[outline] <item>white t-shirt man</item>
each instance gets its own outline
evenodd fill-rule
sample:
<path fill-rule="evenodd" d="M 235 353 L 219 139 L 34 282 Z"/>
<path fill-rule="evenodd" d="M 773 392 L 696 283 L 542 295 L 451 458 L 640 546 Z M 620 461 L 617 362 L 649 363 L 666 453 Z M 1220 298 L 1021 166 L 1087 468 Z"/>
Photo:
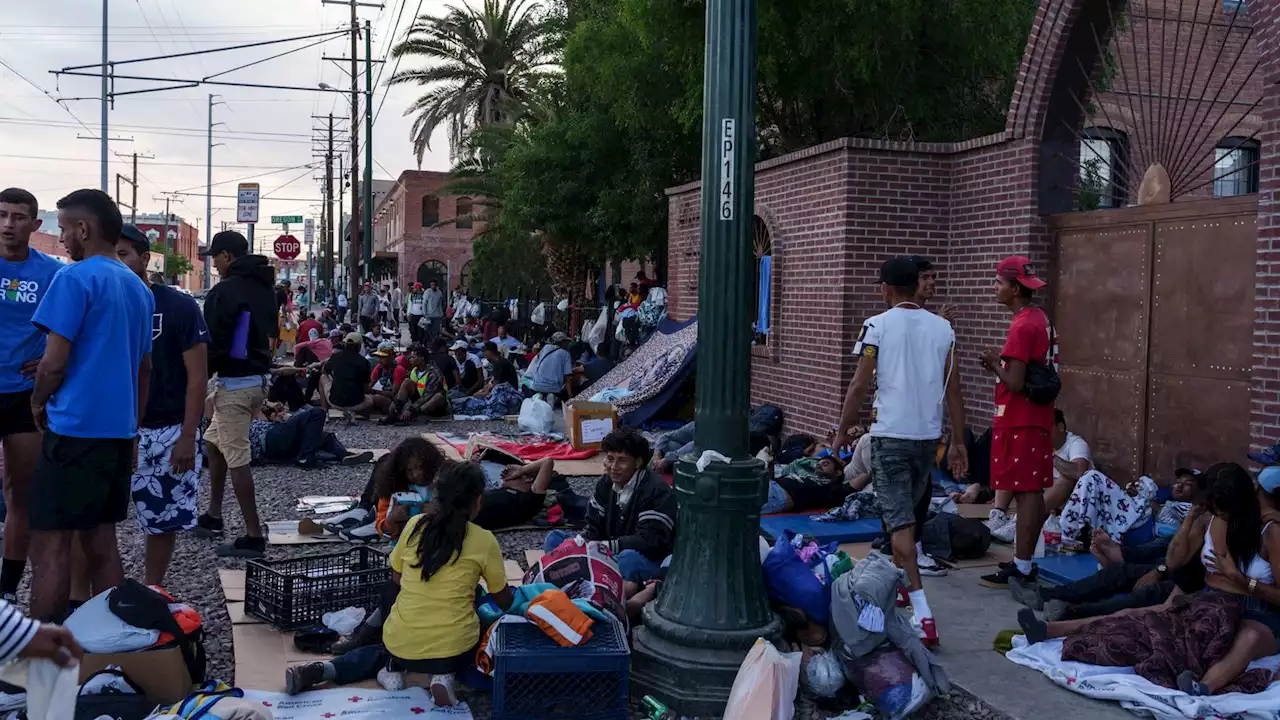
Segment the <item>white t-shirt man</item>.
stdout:
<path fill-rule="evenodd" d="M 865 320 L 854 351 L 856 355 L 873 355 L 876 359 L 876 395 L 874 401 L 874 420 L 870 430 L 872 436 L 911 440 L 935 440 L 941 437 L 943 424 L 943 403 L 947 380 L 947 364 L 955 342 L 954 329 L 946 320 L 910 302 Z"/>
<path fill-rule="evenodd" d="M 1093 467 L 1090 449 L 1086 441 L 1074 433 L 1067 431 L 1066 438 L 1062 446 L 1055 451 L 1055 455 L 1064 461 L 1071 462 L 1080 459 L 1088 461 L 1091 470 Z M 1060 473 L 1055 466 L 1054 473 L 1054 482 L 1060 481 L 1061 477 Z"/>

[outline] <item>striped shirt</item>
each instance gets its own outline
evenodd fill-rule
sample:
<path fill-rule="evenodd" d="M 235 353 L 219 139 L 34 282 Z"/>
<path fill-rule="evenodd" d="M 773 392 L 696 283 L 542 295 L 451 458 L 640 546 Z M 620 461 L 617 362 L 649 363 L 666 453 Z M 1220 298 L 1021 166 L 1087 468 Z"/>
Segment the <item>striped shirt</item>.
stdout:
<path fill-rule="evenodd" d="M 0 600 L 0 663 L 16 658 L 21 651 L 25 649 L 40 627 L 40 623 L 25 616 L 19 608 L 5 601 Z"/>

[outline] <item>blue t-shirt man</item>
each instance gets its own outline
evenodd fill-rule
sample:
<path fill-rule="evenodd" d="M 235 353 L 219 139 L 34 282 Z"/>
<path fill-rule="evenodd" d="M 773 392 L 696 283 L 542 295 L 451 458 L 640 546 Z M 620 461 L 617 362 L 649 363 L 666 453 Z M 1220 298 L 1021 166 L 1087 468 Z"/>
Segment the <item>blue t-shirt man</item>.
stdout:
<path fill-rule="evenodd" d="M 98 255 L 63 268 L 54 279 L 30 322 L 44 332 L 55 333 L 71 341 L 71 348 L 64 381 L 47 403 L 48 429 L 59 435 L 83 438 L 134 438 L 138 424 L 138 373 L 143 357 L 151 352 L 155 302 L 151 292 L 137 276 L 118 260 Z"/>
<path fill-rule="evenodd" d="M 22 376 L 21 369 L 24 363 L 42 356 L 45 350 L 45 334 L 31 324 L 32 317 L 49 288 L 56 273 L 65 266 L 57 259 L 31 248 L 27 259 L 21 262 L 11 262 L 0 258 L 0 337 L 4 338 L 0 345 L 0 394 L 31 391 L 35 378 Z"/>
<path fill-rule="evenodd" d="M 554 345 L 548 345 L 541 350 L 530 373 L 529 380 L 529 389 L 539 393 L 559 393 L 565 390 L 565 378 L 573 373 L 573 363 L 569 352 L 564 348 Z"/>
<path fill-rule="evenodd" d="M 184 420 L 188 376 L 183 354 L 200 343 L 208 344 L 210 337 L 204 317 L 193 299 L 173 287 L 153 283 L 150 288 L 154 299 L 154 314 L 152 320 L 152 368 L 147 408 L 142 423 L 143 427 L 155 429 L 181 425 Z"/>

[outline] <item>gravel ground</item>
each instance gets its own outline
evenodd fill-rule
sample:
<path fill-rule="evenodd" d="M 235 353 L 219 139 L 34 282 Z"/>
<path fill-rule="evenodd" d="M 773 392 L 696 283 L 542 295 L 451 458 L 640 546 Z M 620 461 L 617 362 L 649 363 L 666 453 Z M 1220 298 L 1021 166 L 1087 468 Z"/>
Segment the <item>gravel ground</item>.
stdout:
<path fill-rule="evenodd" d="M 230 623 L 217 573 L 220 568 L 242 569 L 245 561 L 216 557 L 213 552 L 214 542 L 183 534 L 179 538 L 167 585 L 172 594 L 196 607 L 204 618 L 209 677 L 232 680 L 234 667 Z M 304 515 L 295 509 L 298 497 L 309 495 L 358 495 L 363 488 L 372 465 L 353 467 L 334 466 L 308 471 L 278 465 L 253 468 L 259 513 L 264 521 L 295 519 Z M 455 422 L 405 427 L 381 427 L 365 421 L 349 428 L 336 423 L 329 426 L 348 448 L 389 448 L 402 439 L 425 432 L 453 432 L 502 431 L 512 427 L 504 422 Z M 947 697 L 936 700 L 915 716 L 927 720 L 1002 720 L 1006 717 L 965 692 L 956 689 Z M 145 538 L 132 518 L 118 527 L 118 538 L 127 576 L 142 577 Z M 505 555 L 525 567 L 524 550 L 540 547 L 544 531 L 517 531 L 497 534 Z M 344 546 L 326 545 L 268 546 L 267 559 L 276 560 L 330 553 Z M 226 538 L 234 538 L 243 533 L 243 522 L 229 486 L 225 506 Z M 491 700 L 485 693 L 462 692 L 477 719 L 491 716 Z M 796 718 L 814 720 L 833 716 L 817 708 L 809 698 L 798 700 Z M 580 493 L 589 493 L 595 478 L 570 478 L 571 485 Z M 637 720 L 645 717 L 633 703 L 631 717 Z M 207 479 L 201 502 L 202 511 L 207 504 Z M 25 584 L 20 594 L 25 605 L 27 590 Z"/>

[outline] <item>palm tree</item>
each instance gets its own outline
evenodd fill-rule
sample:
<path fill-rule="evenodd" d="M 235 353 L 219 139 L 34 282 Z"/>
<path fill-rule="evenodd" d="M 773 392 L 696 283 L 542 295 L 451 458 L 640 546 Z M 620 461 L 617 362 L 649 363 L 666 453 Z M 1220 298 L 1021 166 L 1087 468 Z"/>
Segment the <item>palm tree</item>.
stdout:
<path fill-rule="evenodd" d="M 527 0 L 483 0 L 483 9 L 450 6 L 443 17 L 423 15 L 415 20 L 405 39 L 391 50 L 395 57 L 419 56 L 429 61 L 427 67 L 397 71 L 390 80 L 391 84 L 415 83 L 428 89 L 406 111 L 406 115 L 417 115 L 410 134 L 420 165 L 435 128 L 448 122 L 452 151 L 459 152 L 467 135 L 477 128 L 511 122 L 514 110 L 535 102 L 537 88 L 554 72 L 563 38 L 558 19 Z"/>

